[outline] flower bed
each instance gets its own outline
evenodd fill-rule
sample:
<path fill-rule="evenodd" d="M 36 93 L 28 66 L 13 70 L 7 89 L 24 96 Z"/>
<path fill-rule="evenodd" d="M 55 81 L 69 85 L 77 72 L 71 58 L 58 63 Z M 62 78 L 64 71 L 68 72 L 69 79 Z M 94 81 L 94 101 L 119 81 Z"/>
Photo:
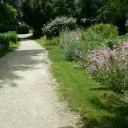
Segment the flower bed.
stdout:
<path fill-rule="evenodd" d="M 125 42 L 121 41 L 121 43 L 119 45 L 115 46 L 114 50 L 106 49 L 108 50 L 95 50 L 91 52 L 88 56 L 88 69 L 89 73 L 93 76 L 91 77 L 96 80 L 110 89 L 111 89 L 116 92 L 120 92 L 122 93 L 126 90 L 128 89 L 128 42 Z"/>

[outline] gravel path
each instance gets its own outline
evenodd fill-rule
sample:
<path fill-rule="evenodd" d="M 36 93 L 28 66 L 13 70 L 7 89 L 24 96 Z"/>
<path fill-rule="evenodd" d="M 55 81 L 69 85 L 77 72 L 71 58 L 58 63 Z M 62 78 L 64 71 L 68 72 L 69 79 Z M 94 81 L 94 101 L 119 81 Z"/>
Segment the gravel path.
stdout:
<path fill-rule="evenodd" d="M 25 39 L 21 41 L 21 45 L 20 48 L 15 51 L 8 54 L 2 58 L 0 60 L 0 128 L 77 128 L 75 125 L 78 120 L 78 117 L 69 112 L 63 103 L 60 103 L 57 97 L 56 91 L 56 85 L 55 81 L 51 76 L 49 68 L 50 68 L 50 64 L 47 55 L 47 51 L 35 42 L 29 39 Z M 26 37 L 29 35 L 22 36 L 22 35 L 19 37 Z"/>

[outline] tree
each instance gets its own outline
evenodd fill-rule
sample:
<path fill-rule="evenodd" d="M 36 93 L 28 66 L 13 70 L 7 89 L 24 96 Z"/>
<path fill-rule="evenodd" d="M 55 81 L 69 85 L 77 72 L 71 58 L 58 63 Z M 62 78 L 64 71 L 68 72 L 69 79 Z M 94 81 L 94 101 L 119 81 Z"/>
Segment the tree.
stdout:
<path fill-rule="evenodd" d="M 0 23 L 5 23 L 14 22 L 16 19 L 17 13 L 16 9 L 15 9 L 10 5 L 7 3 L 5 3 L 1 2 L 0 5 Z"/>
<path fill-rule="evenodd" d="M 0 0 L 0 3 L 4 2 L 2 3 L 7 3 L 12 6 L 17 10 L 17 19 L 20 20 L 21 14 L 21 10 L 22 2 L 25 0 Z"/>
<path fill-rule="evenodd" d="M 119 30 L 120 34 L 124 34 L 126 33 L 126 29 L 125 24 L 128 17 L 128 1 L 126 0 L 107 0 L 103 7 L 99 10 L 98 15 L 98 20 L 109 23 L 111 23 L 118 26 L 119 28 Z"/>
<path fill-rule="evenodd" d="M 62 0 L 64 1 L 60 0 L 56 0 L 54 1 L 53 2 L 54 7 L 56 10 L 56 16 L 75 16 L 75 12 L 74 14 L 75 10 L 75 0 Z"/>
<path fill-rule="evenodd" d="M 90 25 L 91 25 L 91 20 L 92 22 L 95 18 L 96 20 L 97 12 L 104 4 L 104 1 L 106 0 L 80 0 L 78 1 L 77 10 L 78 10 L 77 17 L 79 21 L 82 19 L 83 19 L 83 22 L 87 22 L 86 26 L 87 24 L 87 26 Z"/>
<path fill-rule="evenodd" d="M 22 21 L 28 24 L 34 28 L 41 28 L 43 23 L 42 22 L 43 19 L 42 14 L 42 4 L 41 0 L 25 0 L 22 4 Z"/>

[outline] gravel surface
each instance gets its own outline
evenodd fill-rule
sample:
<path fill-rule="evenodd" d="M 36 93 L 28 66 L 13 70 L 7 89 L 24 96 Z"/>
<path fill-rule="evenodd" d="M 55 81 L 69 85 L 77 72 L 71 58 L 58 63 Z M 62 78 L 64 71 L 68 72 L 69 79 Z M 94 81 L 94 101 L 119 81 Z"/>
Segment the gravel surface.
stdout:
<path fill-rule="evenodd" d="M 0 128 L 75 128 L 79 127 L 75 125 L 78 120 L 78 116 L 75 115 L 69 111 L 64 103 L 60 102 L 57 96 L 56 89 L 56 83 L 54 79 L 52 77 L 50 71 L 50 64 L 49 60 L 47 56 L 47 51 L 31 39 L 22 39 L 21 42 L 21 46 L 16 51 L 8 53 L 7 55 L 0 59 Z M 30 35 L 20 35 L 19 37 L 23 38 L 28 36 Z"/>

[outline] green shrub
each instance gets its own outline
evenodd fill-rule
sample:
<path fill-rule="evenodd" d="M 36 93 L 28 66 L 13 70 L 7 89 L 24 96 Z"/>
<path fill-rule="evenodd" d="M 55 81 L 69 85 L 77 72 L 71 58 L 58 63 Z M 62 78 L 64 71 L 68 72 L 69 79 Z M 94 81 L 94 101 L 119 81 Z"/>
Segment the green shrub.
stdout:
<path fill-rule="evenodd" d="M 57 17 L 56 19 L 51 21 L 52 22 L 46 23 L 48 24 L 44 26 L 42 30 L 43 30 L 43 34 L 46 35 L 46 36 L 48 39 L 54 37 L 59 36 L 60 30 L 61 32 L 63 28 L 64 29 L 68 27 L 71 31 L 72 30 L 76 28 L 76 19 L 75 19 L 71 17 L 70 18 L 64 17 Z"/>
<path fill-rule="evenodd" d="M 63 30 L 65 31 L 61 32 L 60 37 L 60 41 L 62 46 L 61 46 L 63 50 L 66 57 L 66 60 L 75 60 L 76 58 L 76 53 L 78 49 L 82 46 L 82 42 L 81 44 L 79 35 L 77 35 L 77 32 L 72 32 L 69 30 Z"/>
<path fill-rule="evenodd" d="M 10 41 L 8 37 L 8 34 L 6 33 L 2 33 L 4 34 L 0 34 L 0 44 L 2 44 L 6 47 L 9 47 L 9 43 Z"/>
<path fill-rule="evenodd" d="M 96 50 L 92 51 L 92 53 L 88 55 L 89 65 L 89 69 L 88 67 L 89 72 L 92 76 L 92 78 L 96 80 L 109 89 L 110 89 L 118 93 L 122 93 L 128 90 L 128 64 L 127 60 L 128 52 L 128 43 L 126 42 L 123 43 L 121 42 L 120 46 L 116 47 L 118 48 L 114 50 Z"/>
<path fill-rule="evenodd" d="M 97 24 L 93 26 L 92 26 L 85 31 L 83 35 L 83 41 L 87 44 L 89 49 L 91 50 L 98 49 L 108 46 L 108 40 L 112 40 L 117 38 L 118 34 L 117 27 L 113 26 L 110 24 Z"/>
<path fill-rule="evenodd" d="M 91 50 L 96 49 L 102 47 L 102 44 L 105 44 L 104 39 L 103 40 L 101 36 L 96 34 L 93 30 L 89 29 L 86 31 L 85 32 L 83 35 L 83 41 L 87 44 L 89 49 Z"/>
<path fill-rule="evenodd" d="M 112 38 L 118 36 L 118 32 L 117 29 L 118 31 L 117 27 L 114 26 L 110 24 L 106 24 L 100 23 L 102 24 L 97 24 L 89 28 L 87 31 L 91 31 L 90 30 L 94 32 L 98 35 L 99 35 L 103 38 Z"/>
<path fill-rule="evenodd" d="M 9 40 L 10 41 L 14 43 L 17 43 L 18 37 L 16 33 L 14 32 L 10 32 L 12 31 L 8 32 L 8 36 Z"/>
<path fill-rule="evenodd" d="M 11 42 L 13 43 L 17 43 L 18 37 L 16 33 L 14 32 L 7 32 L 9 33 L 4 33 L 0 34 L 0 44 L 6 45 L 4 46 L 8 48 Z"/>
<path fill-rule="evenodd" d="M 114 47 L 118 45 L 118 42 L 115 40 L 108 40 L 107 43 L 108 47 L 112 50 L 114 50 Z"/>
<path fill-rule="evenodd" d="M 0 44 L 3 44 L 5 40 L 5 34 L 0 34 Z"/>
<path fill-rule="evenodd" d="M 53 38 L 49 40 L 48 41 L 46 37 L 46 41 L 45 39 L 46 42 L 46 45 L 59 45 L 60 43 L 60 38 L 59 37 L 55 37 Z"/>
<path fill-rule="evenodd" d="M 18 35 L 19 34 L 28 34 L 29 32 L 29 26 L 25 24 L 20 24 L 17 28 Z"/>
<path fill-rule="evenodd" d="M 16 31 L 17 26 L 14 24 L 0 24 L 0 33 L 2 33 L 10 31 Z"/>
<path fill-rule="evenodd" d="M 10 5 L 6 2 L 1 2 L 0 0 L 0 23 L 10 23 L 15 22 L 15 21 L 17 17 L 17 11 L 14 7 L 13 9 L 13 6 Z"/>
<path fill-rule="evenodd" d="M 41 37 L 42 35 L 42 30 L 40 29 L 35 29 L 33 32 L 33 36 L 36 37 Z"/>

